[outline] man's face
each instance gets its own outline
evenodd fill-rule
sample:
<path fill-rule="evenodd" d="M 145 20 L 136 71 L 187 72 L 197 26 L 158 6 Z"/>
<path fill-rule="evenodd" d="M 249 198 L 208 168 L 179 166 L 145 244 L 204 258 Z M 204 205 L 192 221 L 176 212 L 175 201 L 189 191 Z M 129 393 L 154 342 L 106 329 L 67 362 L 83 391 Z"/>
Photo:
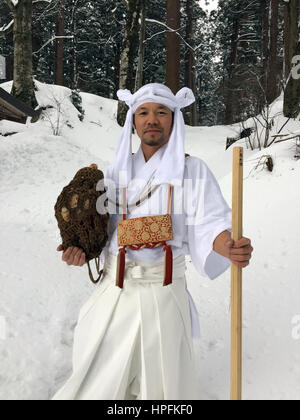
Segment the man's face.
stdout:
<path fill-rule="evenodd" d="M 145 145 L 152 146 L 161 146 L 169 141 L 172 130 L 173 120 L 172 115 L 172 111 L 165 106 L 160 104 L 151 102 L 143 104 L 136 110 L 135 115 L 135 126 L 137 133 L 141 140 Z"/>

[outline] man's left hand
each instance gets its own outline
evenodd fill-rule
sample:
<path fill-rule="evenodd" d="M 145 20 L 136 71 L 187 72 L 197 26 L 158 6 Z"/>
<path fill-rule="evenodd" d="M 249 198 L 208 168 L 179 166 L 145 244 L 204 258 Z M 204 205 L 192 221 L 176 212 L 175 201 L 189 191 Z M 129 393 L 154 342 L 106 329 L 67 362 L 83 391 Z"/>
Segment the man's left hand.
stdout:
<path fill-rule="evenodd" d="M 239 267 L 244 268 L 249 265 L 249 263 L 253 249 L 250 238 L 243 237 L 239 240 L 235 242 L 231 239 L 225 242 L 225 246 L 227 247 L 228 257 L 234 265 L 238 266 Z"/>

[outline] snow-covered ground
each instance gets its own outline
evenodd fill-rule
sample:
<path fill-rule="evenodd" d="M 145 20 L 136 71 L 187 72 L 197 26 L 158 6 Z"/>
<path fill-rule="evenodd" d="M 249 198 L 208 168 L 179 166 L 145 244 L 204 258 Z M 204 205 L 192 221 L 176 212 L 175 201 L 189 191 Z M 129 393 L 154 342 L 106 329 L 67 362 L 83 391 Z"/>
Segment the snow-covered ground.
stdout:
<path fill-rule="evenodd" d="M 40 105 L 62 103 L 63 114 L 59 123 L 60 136 L 52 135 L 57 126 L 56 109 L 48 110 L 48 117 L 34 124 L 23 125 L 0 120 L 0 134 L 18 133 L 10 136 L 0 136 L 0 286 L 0 400 L 49 400 L 71 373 L 71 363 L 73 332 L 80 308 L 95 288 L 88 278 L 87 267 L 70 267 L 61 262 L 61 254 L 55 251 L 60 239 L 54 212 L 54 205 L 61 190 L 73 177 L 77 169 L 95 162 L 103 170 L 114 159 L 120 128 L 115 121 L 117 102 L 82 92 L 85 120 L 79 121 L 76 110 L 69 100 L 70 91 L 65 88 L 38 83 L 37 99 Z M 251 264 L 243 272 L 243 327 L 243 399 L 300 399 L 300 260 L 299 255 L 300 241 L 299 203 L 300 161 L 294 158 L 296 147 L 293 140 L 272 145 L 269 149 L 250 151 L 243 139 L 236 144 L 244 146 L 245 157 L 244 172 L 244 235 L 251 238 L 255 249 Z M 201 380 L 201 399 L 229 399 L 230 345 L 230 271 L 213 281 L 200 277 L 187 256 L 187 278 L 200 314 L 201 334 L 199 369 Z M 232 148 L 225 151 L 226 136 L 235 137 L 239 125 L 228 127 L 186 127 L 186 152 L 203 159 L 216 175 L 226 199 L 231 204 L 231 182 Z M 277 114 L 283 106 L 281 97 L 272 106 L 272 115 L 277 115 L 272 133 L 276 133 L 286 120 Z M 275 162 L 272 174 L 263 166 L 256 167 L 260 156 L 270 154 Z M 300 121 L 290 121 L 282 133 L 300 132 Z M 140 140 L 134 135 L 132 149 L 137 150 Z M 12 83 L 5 83 L 0 86 L 9 91 Z"/>

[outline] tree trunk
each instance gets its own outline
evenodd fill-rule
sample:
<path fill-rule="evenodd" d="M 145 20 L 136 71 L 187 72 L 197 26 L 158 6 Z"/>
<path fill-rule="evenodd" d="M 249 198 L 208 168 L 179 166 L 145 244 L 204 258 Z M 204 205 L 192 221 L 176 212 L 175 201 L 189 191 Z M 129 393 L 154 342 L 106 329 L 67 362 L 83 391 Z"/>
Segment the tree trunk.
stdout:
<path fill-rule="evenodd" d="M 287 81 L 291 68 L 291 63 L 290 50 L 289 45 L 290 47 L 290 42 L 289 21 L 289 10 L 288 3 L 285 2 L 284 5 L 284 77 L 286 81 Z"/>
<path fill-rule="evenodd" d="M 293 72 L 292 66 L 292 62 L 295 56 L 300 56 L 300 51 L 299 30 L 298 23 L 300 14 L 299 13 L 299 0 L 290 0 L 286 7 L 287 7 L 287 28 L 289 35 L 289 43 L 287 51 L 289 58 L 289 65 L 291 70 L 289 73 L 288 83 L 287 84 L 284 95 L 284 107 L 283 111 L 286 118 L 295 118 L 299 115 L 300 111 L 300 71 L 295 69 Z M 299 69 L 299 65 L 296 60 L 295 64 Z"/>
<path fill-rule="evenodd" d="M 33 108 L 37 107 L 37 102 L 35 97 L 32 64 L 32 0 L 19 0 L 18 4 L 13 8 L 14 14 L 14 79 L 11 94 Z"/>
<path fill-rule="evenodd" d="M 271 9 L 270 24 L 270 54 L 269 61 L 268 78 L 267 99 L 267 103 L 270 104 L 276 99 L 278 92 L 277 85 L 278 63 L 277 53 L 278 39 L 279 30 L 278 29 L 279 4 L 279 0 L 271 0 L 271 6 L 270 4 Z"/>
<path fill-rule="evenodd" d="M 288 75 L 289 75 L 292 65 L 291 61 L 295 53 L 299 37 L 298 22 L 299 16 L 298 12 L 299 8 L 299 0 L 290 0 L 286 5 L 286 30 L 287 34 L 286 47 L 287 51 L 286 52 L 288 59 Z"/>
<path fill-rule="evenodd" d="M 230 67 L 229 74 L 229 78 L 227 86 L 227 90 L 225 104 L 226 107 L 225 110 L 224 124 L 229 125 L 227 124 L 232 124 L 233 120 L 234 110 L 234 101 L 235 97 L 234 92 L 234 85 L 233 80 L 235 67 L 237 63 L 237 52 L 239 28 L 238 18 L 234 18 L 232 33 L 231 42 Z"/>
<path fill-rule="evenodd" d="M 167 32 L 166 39 L 166 85 L 176 94 L 179 89 L 180 83 L 180 39 L 178 35 L 171 32 Z M 167 26 L 172 29 L 180 29 L 180 0 L 167 0 Z"/>
<path fill-rule="evenodd" d="M 13 62 L 14 62 L 13 55 L 9 55 L 6 59 L 6 80 L 12 80 L 13 78 L 14 71 L 14 67 Z"/>
<path fill-rule="evenodd" d="M 72 15 L 71 21 L 72 35 L 73 36 L 72 41 L 72 51 L 70 63 L 71 67 L 71 84 L 70 88 L 73 90 L 77 89 L 78 85 L 78 79 L 77 58 L 77 38 L 76 34 L 77 28 L 76 20 L 77 6 L 78 0 L 73 0 Z"/>
<path fill-rule="evenodd" d="M 54 83 L 57 85 L 64 86 L 64 68 L 63 64 L 64 54 L 64 40 L 65 39 L 61 38 L 56 39 L 55 61 L 54 66 L 55 66 L 54 71 Z M 65 32 L 64 23 L 64 12 L 65 0 L 60 0 L 60 3 L 56 19 L 56 37 L 63 37 Z"/>
<path fill-rule="evenodd" d="M 146 0 L 141 0 L 141 22 L 140 37 L 139 46 L 138 63 L 137 70 L 135 87 L 135 91 L 136 91 L 142 87 L 143 83 L 143 70 L 145 51 L 145 47 L 144 40 L 145 42 L 146 24 L 145 20 L 146 18 Z"/>
<path fill-rule="evenodd" d="M 134 69 L 134 60 L 135 60 L 139 42 L 139 31 L 140 27 L 139 22 L 141 11 L 141 0 L 128 0 L 127 5 L 127 15 L 124 39 L 120 62 L 120 70 L 119 89 L 128 89 L 133 92 L 135 86 Z M 118 107 L 118 113 L 117 120 L 119 125 L 123 126 L 125 122 L 127 110 L 127 105 L 123 102 L 119 102 Z"/>
<path fill-rule="evenodd" d="M 114 95 L 115 93 L 114 99 L 117 99 L 116 92 L 119 86 L 120 67 L 120 66 L 121 46 L 118 44 L 117 43 L 114 53 L 114 82 L 115 90 Z"/>
<path fill-rule="evenodd" d="M 185 60 L 185 86 L 189 87 L 195 93 L 196 84 L 195 79 L 196 79 L 195 70 L 195 59 L 194 52 L 190 48 L 186 47 Z M 186 31 L 186 42 L 191 46 L 193 46 L 193 30 L 194 26 L 193 9 L 193 4 L 194 0 L 187 0 L 186 5 L 186 14 L 187 18 Z M 185 113 L 185 121 L 187 125 L 195 126 L 197 118 L 196 113 L 196 102 L 186 109 Z"/>
<path fill-rule="evenodd" d="M 291 73 L 287 84 L 285 89 L 284 98 L 284 116 L 288 118 L 297 118 L 300 113 L 300 59 L 294 62 L 296 64 L 295 68 L 291 70 Z M 295 56 L 300 56 L 300 41 L 299 41 L 295 51 Z"/>
<path fill-rule="evenodd" d="M 267 101 L 268 78 L 269 60 L 269 36 L 270 32 L 269 27 L 270 23 L 269 18 L 269 14 L 270 0 L 262 0 L 261 3 L 262 28 L 262 76 L 263 98 L 264 98 L 260 108 L 262 108 L 266 105 Z"/>

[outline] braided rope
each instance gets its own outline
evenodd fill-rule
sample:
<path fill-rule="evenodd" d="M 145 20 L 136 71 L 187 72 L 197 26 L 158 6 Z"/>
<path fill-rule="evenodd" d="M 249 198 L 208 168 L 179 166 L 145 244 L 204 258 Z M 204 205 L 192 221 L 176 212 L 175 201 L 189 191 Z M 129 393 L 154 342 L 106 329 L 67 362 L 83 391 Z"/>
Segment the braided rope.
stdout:
<path fill-rule="evenodd" d="M 151 190 L 141 198 L 141 199 L 134 203 L 129 204 L 128 202 L 127 206 L 127 210 L 129 210 L 131 208 L 137 207 L 141 205 L 146 199 L 150 199 L 153 193 L 158 189 L 159 185 L 155 185 L 157 186 L 154 186 L 152 190 Z M 117 206 L 118 207 L 122 207 L 122 204 L 117 201 L 116 202 L 109 198 L 107 198 L 108 202 L 109 202 L 112 204 Z"/>
<path fill-rule="evenodd" d="M 155 243 L 151 243 L 135 245 L 128 245 L 127 247 L 132 250 L 136 250 L 148 248 L 150 249 L 163 246 L 166 245 L 166 241 L 160 241 L 162 242 Z"/>
<path fill-rule="evenodd" d="M 129 210 L 131 208 L 137 207 L 141 205 L 146 199 L 150 199 L 152 195 L 160 186 L 161 185 L 155 185 L 151 190 L 151 182 L 154 177 L 154 174 L 147 183 L 146 187 L 149 185 L 148 191 L 142 196 L 142 198 L 135 203 L 127 203 L 127 210 Z M 107 201 L 114 205 L 115 205 L 118 207 L 123 207 L 123 205 L 117 201 L 116 202 L 109 198 L 107 198 Z M 188 154 L 185 154 L 185 158 L 187 158 L 191 155 Z"/>

